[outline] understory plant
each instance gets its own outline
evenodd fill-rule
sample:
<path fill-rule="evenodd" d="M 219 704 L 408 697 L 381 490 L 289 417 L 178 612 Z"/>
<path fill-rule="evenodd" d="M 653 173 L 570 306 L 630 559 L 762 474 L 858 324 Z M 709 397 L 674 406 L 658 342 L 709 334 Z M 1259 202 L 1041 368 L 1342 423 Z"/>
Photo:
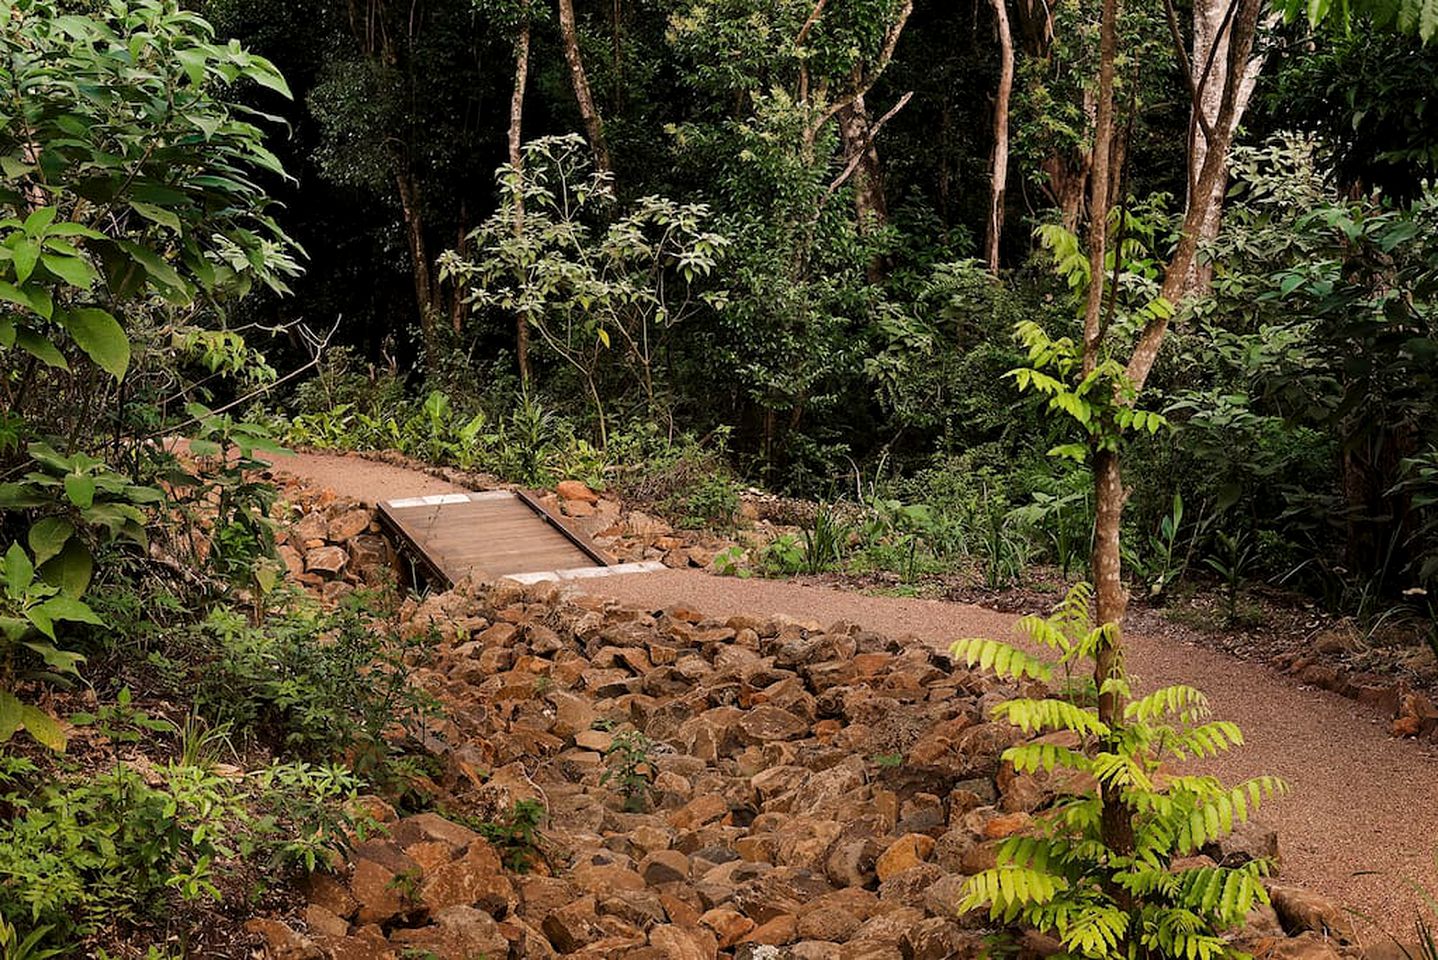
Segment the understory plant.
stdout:
<path fill-rule="evenodd" d="M 1036 818 L 1033 830 L 1004 840 L 997 851 L 997 865 L 970 878 L 960 912 L 988 906 L 990 918 L 1007 924 L 1022 923 L 1056 936 L 1068 955 L 1106 960 L 1144 956 L 1207 960 L 1238 955 L 1223 934 L 1242 925 L 1252 906 L 1269 901 L 1261 881 L 1270 864 L 1259 859 L 1234 867 L 1184 865 L 1181 860 L 1228 834 L 1267 798 L 1286 789 L 1283 781 L 1264 775 L 1230 788 L 1211 776 L 1180 773 L 1178 765 L 1227 750 L 1243 742 L 1236 724 L 1211 718 L 1205 694 L 1187 685 L 1166 686 L 1135 700 L 1122 658 L 1096 683 L 1093 665 L 1118 643 L 1119 625 L 1091 623 L 1092 587 L 1078 583 L 1049 617 L 1023 617 L 1019 627 L 1031 644 L 1052 650 L 1057 659 L 1044 659 L 1020 647 L 989 639 L 962 639 L 952 647 L 955 658 L 1006 679 L 1057 684 L 1058 692 L 1048 697 L 1012 699 L 996 706 L 993 715 L 1038 738 L 1008 748 L 1002 758 L 1021 773 L 1057 772 L 1067 787 L 1055 804 Z M 1101 721 L 1096 701 L 1100 695 L 1117 696 L 1122 705 L 1112 722 Z"/>

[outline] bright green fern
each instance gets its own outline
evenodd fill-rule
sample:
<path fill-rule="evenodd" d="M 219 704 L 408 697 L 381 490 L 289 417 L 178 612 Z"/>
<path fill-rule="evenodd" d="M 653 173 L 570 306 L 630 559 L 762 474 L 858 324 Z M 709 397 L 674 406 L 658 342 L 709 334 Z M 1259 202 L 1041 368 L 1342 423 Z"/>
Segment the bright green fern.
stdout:
<path fill-rule="evenodd" d="M 1020 772 L 1066 770 L 1079 786 L 1039 817 L 1031 833 L 1006 839 L 997 850 L 997 866 L 970 878 L 960 912 L 987 906 L 992 920 L 1025 924 L 1055 935 L 1070 955 L 1101 960 L 1150 956 L 1189 960 L 1217 960 L 1238 955 L 1222 934 L 1242 924 L 1251 907 L 1268 900 L 1261 880 L 1271 865 L 1262 860 L 1235 867 L 1174 865 L 1244 823 L 1263 800 L 1287 788 L 1275 777 L 1259 777 L 1230 789 L 1211 776 L 1179 775 L 1174 766 L 1191 758 L 1210 756 L 1243 743 L 1236 724 L 1209 719 L 1209 702 L 1199 690 L 1183 685 L 1167 686 L 1135 700 L 1122 666 L 1096 686 L 1090 678 L 1094 658 L 1119 640 L 1115 624 L 1091 625 L 1091 587 L 1076 585 L 1048 618 L 1025 617 L 1018 626 L 1034 645 L 1051 649 L 1057 658 L 1049 661 L 1020 648 L 988 639 L 961 640 L 952 647 L 955 659 L 1011 680 L 1068 681 L 1063 697 L 1013 699 L 997 706 L 993 714 L 1031 735 L 1068 733 L 1068 740 L 1051 736 L 1011 747 L 1002 756 Z M 1106 841 L 1103 827 L 1105 803 L 1131 825 L 1132 838 L 1119 845 Z M 1100 693 L 1117 695 L 1123 705 L 1119 724 L 1101 722 L 1095 703 Z"/>

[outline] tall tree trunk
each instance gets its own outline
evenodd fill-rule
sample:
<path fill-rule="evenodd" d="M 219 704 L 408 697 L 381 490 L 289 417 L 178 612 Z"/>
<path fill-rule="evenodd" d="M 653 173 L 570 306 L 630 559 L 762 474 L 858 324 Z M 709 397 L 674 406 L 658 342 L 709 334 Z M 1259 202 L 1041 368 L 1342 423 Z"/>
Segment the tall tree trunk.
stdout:
<path fill-rule="evenodd" d="M 424 234 L 424 224 L 419 188 L 412 175 L 405 169 L 396 174 L 395 179 L 400 198 L 409 252 L 411 257 L 414 289 L 424 342 L 428 346 L 434 345 L 435 317 L 444 315 L 438 304 L 438 292 L 431 271 Z"/>
<path fill-rule="evenodd" d="M 1090 280 L 1085 303 L 1082 368 L 1085 376 L 1096 368 L 1105 331 L 1103 317 L 1108 218 L 1111 201 L 1111 168 L 1115 128 L 1114 90 L 1117 35 L 1118 0 L 1103 0 L 1100 40 L 1100 60 L 1095 132 L 1090 180 L 1089 231 Z M 1091 453 L 1094 486 L 1095 524 L 1090 570 L 1095 585 L 1097 622 L 1121 627 L 1128 597 L 1122 581 L 1120 535 L 1124 495 L 1117 450 L 1095 448 Z M 1099 721 L 1112 726 L 1121 721 L 1124 705 L 1122 696 L 1114 690 L 1103 691 L 1105 682 L 1121 667 L 1122 649 L 1117 635 L 1097 652 L 1094 681 L 1099 691 Z M 1121 856 L 1132 852 L 1134 841 L 1131 812 L 1122 801 L 1120 791 L 1103 790 L 1102 833 L 1106 845 Z"/>
<path fill-rule="evenodd" d="M 521 178 L 523 173 L 522 117 L 526 91 L 531 32 L 527 16 L 519 29 L 515 42 L 515 71 L 508 132 L 508 152 L 510 165 Z M 527 318 L 520 313 L 516 318 L 516 353 L 521 385 L 527 388 L 531 374 L 529 359 L 529 331 Z M 523 232 L 525 215 L 523 192 L 517 189 L 514 194 L 513 227 L 515 236 L 519 237 Z"/>
<path fill-rule="evenodd" d="M 1229 23 L 1232 4 L 1227 0 L 1195 0 L 1193 12 L 1192 72 L 1198 89 L 1191 110 L 1195 115 L 1189 124 L 1189 155 L 1192 159 L 1191 170 L 1201 170 L 1210 147 L 1208 131 L 1212 131 L 1218 122 L 1225 89 L 1228 85 L 1230 68 L 1229 48 L 1233 33 Z M 1226 136 L 1230 142 L 1245 113 L 1261 72 L 1263 56 L 1248 56 L 1239 66 L 1234 106 Z M 1200 244 L 1218 237 L 1227 187 L 1227 168 L 1212 184 L 1210 195 L 1206 198 L 1207 214 L 1199 225 Z M 1185 295 L 1197 295 L 1206 292 L 1212 280 L 1212 265 L 1195 260 L 1187 273 Z M 1197 187 L 1190 178 L 1189 191 Z"/>
<path fill-rule="evenodd" d="M 999 269 L 999 252 L 1003 225 L 1009 149 L 1009 107 L 1014 75 L 1014 48 L 1005 0 L 992 0 L 1000 48 L 1000 79 L 995 101 L 994 126 L 994 141 L 991 165 L 990 209 L 986 233 L 986 249 L 989 271 L 997 276 Z"/>
<path fill-rule="evenodd" d="M 612 168 L 604 137 L 602 119 L 594 102 L 585 71 L 579 47 L 573 0 L 558 0 L 558 17 L 565 56 L 575 97 L 595 159 L 596 169 L 602 173 L 610 173 Z"/>
<path fill-rule="evenodd" d="M 1189 159 L 1189 181 L 1192 185 L 1176 248 L 1165 268 L 1159 296 L 1176 310 L 1188 288 L 1188 277 L 1196 256 L 1202 225 L 1209 215 L 1209 208 L 1226 173 L 1227 158 L 1236 124 L 1232 119 L 1236 113 L 1244 65 L 1250 61 L 1262 0 L 1230 0 L 1235 5 L 1230 20 L 1231 41 L 1226 51 L 1227 72 L 1218 112 L 1206 150 L 1200 162 L 1191 155 Z M 1142 389 L 1151 371 L 1166 333 L 1171 311 L 1164 311 L 1150 319 L 1141 333 L 1125 370 L 1136 389 Z"/>

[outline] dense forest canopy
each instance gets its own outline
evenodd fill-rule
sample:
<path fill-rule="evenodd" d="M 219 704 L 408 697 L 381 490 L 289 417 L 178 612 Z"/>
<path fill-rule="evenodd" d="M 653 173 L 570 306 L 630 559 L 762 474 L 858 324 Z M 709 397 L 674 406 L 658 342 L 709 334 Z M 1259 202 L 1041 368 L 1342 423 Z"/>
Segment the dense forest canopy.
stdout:
<path fill-rule="evenodd" d="M 943 471 L 990 475 L 983 489 L 1013 507 L 1061 501 L 1081 485 L 1044 453 L 1069 437 L 1002 378 L 1023 355 L 1009 332 L 1027 318 L 1063 336 L 1083 296 L 1094 175 L 1102 12 L 1098 5 L 772 2 L 365 2 L 207 0 L 203 15 L 283 70 L 295 99 L 257 90 L 251 99 L 287 123 L 270 142 L 295 179 L 270 185 L 285 207 L 280 219 L 307 254 L 292 297 L 250 300 L 245 315 L 335 328 L 330 363 L 347 368 L 358 407 L 442 392 L 461 422 L 477 411 L 503 421 L 520 393 L 596 444 L 638 423 L 723 441 L 739 472 L 787 491 L 834 497 L 867 478 L 899 483 L 905 499 L 936 500 Z M 1429 180 L 1438 161 L 1429 94 L 1436 56 L 1408 12 L 1374 8 L 1340 24 L 1260 12 L 1246 62 L 1227 63 L 1226 4 L 1126 4 L 1117 18 L 1107 190 L 1123 255 L 1112 309 L 1134 315 L 1157 290 L 1214 123 L 1224 72 L 1240 67 L 1228 120 L 1237 146 L 1215 191 L 1183 289 L 1188 302 L 1148 386 L 1170 427 L 1140 443 L 1128 523 L 1154 531 L 1174 500 L 1234 518 L 1270 575 L 1337 567 L 1412 585 L 1420 520 L 1408 514 L 1428 445 L 1414 360 L 1431 333 L 1427 291 Z M 556 193 L 556 181 L 588 185 L 584 199 Z"/>

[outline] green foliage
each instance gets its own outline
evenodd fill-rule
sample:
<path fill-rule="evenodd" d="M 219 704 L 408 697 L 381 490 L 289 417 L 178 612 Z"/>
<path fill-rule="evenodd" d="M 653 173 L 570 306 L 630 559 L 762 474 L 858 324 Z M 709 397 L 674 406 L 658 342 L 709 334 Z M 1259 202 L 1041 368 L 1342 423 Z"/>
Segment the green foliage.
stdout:
<path fill-rule="evenodd" d="M 987 905 L 992 919 L 1006 923 L 1022 922 L 1055 935 L 1070 955 L 1097 958 L 1127 957 L 1136 949 L 1155 955 L 1189 960 L 1235 956 L 1223 933 L 1242 924 L 1251 907 L 1268 899 L 1261 880 L 1269 865 L 1257 860 L 1239 867 L 1183 867 L 1175 863 L 1243 823 L 1264 799 L 1286 789 L 1275 777 L 1259 777 L 1230 789 L 1211 776 L 1180 774 L 1173 768 L 1189 759 L 1207 757 L 1243 743 L 1236 725 L 1211 719 L 1203 693 L 1183 685 L 1161 688 L 1125 704 L 1116 723 L 1104 723 L 1091 703 L 1094 695 L 1132 697 L 1122 665 L 1078 699 L 1016 699 L 999 704 L 994 714 L 1027 733 L 1047 736 L 1008 748 L 1002 758 L 1021 771 L 1063 769 L 1092 784 L 1064 796 L 1038 820 L 1036 829 L 1001 842 L 997 866 L 970 878 L 960 912 Z M 954 657 L 1006 678 L 1051 681 L 1062 675 L 1088 675 L 1088 664 L 1119 641 L 1114 624 L 1093 625 L 1089 618 L 1090 588 L 1082 584 L 1074 587 L 1050 618 L 1024 617 L 1019 626 L 1031 644 L 1049 649 L 1057 658 L 1046 661 L 1017 647 L 987 639 L 962 640 L 954 645 Z M 1133 834 L 1132 852 L 1108 846 L 1102 826 L 1105 802 L 1120 812 Z"/>
<path fill-rule="evenodd" d="M 108 5 L 92 17 L 69 15 L 57 0 L 21 0 L 0 12 L 2 112 L 15 120 L 0 147 L 5 155 L 0 205 L 13 213 L 0 223 L 6 250 L 3 295 L 11 311 L 0 320 L 0 347 L 23 349 L 47 366 L 68 370 L 71 345 L 118 381 L 130 365 L 130 343 L 115 310 L 127 299 L 154 296 L 174 304 L 246 290 L 257 281 L 279 292 L 294 269 L 288 241 L 264 212 L 268 200 L 248 174 L 255 169 L 282 174 L 276 157 L 263 147 L 261 131 L 224 99 L 228 87 L 246 81 L 288 94 L 283 80 L 271 64 L 233 44 L 215 44 L 208 24 L 170 0 L 146 0 Z"/>
<path fill-rule="evenodd" d="M 344 842 L 344 831 L 356 825 L 337 812 L 339 802 L 353 799 L 357 782 L 346 772 L 293 766 L 269 768 L 245 780 L 224 776 L 210 767 L 169 763 L 157 769 L 154 783 L 124 763 L 86 778 L 35 784 L 15 777 L 24 772 L 13 763 L 3 779 L 8 788 L 3 800 L 14 813 L 0 828 L 0 917 L 42 925 L 49 939 L 63 941 L 119 922 L 160 917 L 173 901 L 215 900 L 221 896 L 221 885 L 243 859 L 252 858 L 272 868 L 319 864 Z"/>
<path fill-rule="evenodd" d="M 197 712 L 215 724 L 228 726 L 235 736 L 259 740 L 296 757 L 317 761 L 341 756 L 360 775 L 385 787 L 403 787 L 403 766 L 386 734 L 392 723 L 418 736 L 436 707 L 429 697 L 409 683 L 406 656 L 421 656 L 427 641 L 422 637 L 406 642 L 393 633 L 393 627 L 363 607 L 363 598 L 347 598 L 334 612 L 322 613 L 303 603 L 272 611 L 261 628 L 250 625 L 238 612 L 219 609 L 194 629 L 190 643 L 199 659 L 192 678 Z"/>
<path fill-rule="evenodd" d="M 812 525 L 804 529 L 801 534 L 803 572 L 813 574 L 824 572 L 840 565 L 847 551 L 850 531 L 850 526 L 838 505 L 821 503 L 816 506 Z"/>
<path fill-rule="evenodd" d="M 40 944 L 51 928 L 42 926 L 31 930 L 22 937 L 19 930 L 0 917 L 0 960 L 44 960 L 61 955 L 64 951 L 54 948 L 47 948 Z"/>
<path fill-rule="evenodd" d="M 518 800 L 499 822 L 482 822 L 474 824 L 477 832 L 500 851 L 501 861 L 506 868 L 518 873 L 527 873 L 542 855 L 539 847 L 540 829 L 547 815 L 543 804 L 533 799 Z"/>
<path fill-rule="evenodd" d="M 587 386 L 598 421 L 601 447 L 607 442 L 607 423 L 599 383 L 606 367 L 614 363 L 638 383 L 654 416 L 666 417 L 665 387 L 656 379 L 667 368 L 669 333 L 703 306 L 721 307 L 725 293 L 702 288 L 729 242 L 723 235 L 704 229 L 710 210 L 705 204 L 681 204 L 653 195 L 636 200 L 622 216 L 608 212 L 615 200 L 608 176 L 591 172 L 584 140 L 576 135 L 535 140 L 525 146 L 523 168 L 501 167 L 497 177 L 505 199 L 499 210 L 468 239 L 474 246 L 473 260 L 451 251 L 442 258 L 442 274 L 469 288 L 472 306 L 522 318 L 538 335 L 540 343 L 580 374 Z"/>
<path fill-rule="evenodd" d="M 1250 538 L 1242 532 L 1230 534 L 1220 530 L 1217 535 L 1219 552 L 1204 559 L 1205 564 L 1221 577 L 1225 585 L 1226 597 L 1226 617 L 1231 624 L 1236 620 L 1240 587 L 1246 578 L 1252 563 L 1254 551 Z"/>
<path fill-rule="evenodd" d="M 601 777 L 601 785 L 614 784 L 624 801 L 626 811 L 641 813 L 649 809 L 653 780 L 657 772 L 654 761 L 655 742 L 641 732 L 632 730 L 618 733 L 605 753 L 609 766 Z"/>

